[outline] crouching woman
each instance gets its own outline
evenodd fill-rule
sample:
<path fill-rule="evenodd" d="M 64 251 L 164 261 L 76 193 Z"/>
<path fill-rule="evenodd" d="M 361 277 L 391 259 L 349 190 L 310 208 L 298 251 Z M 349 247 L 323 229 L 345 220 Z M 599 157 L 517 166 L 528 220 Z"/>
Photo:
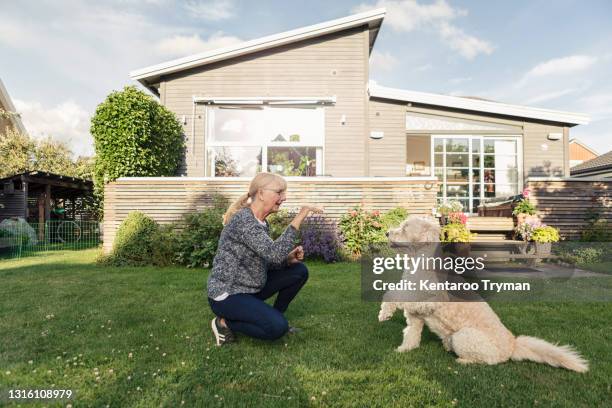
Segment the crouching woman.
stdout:
<path fill-rule="evenodd" d="M 286 198 L 287 183 L 281 176 L 269 173 L 259 173 L 251 181 L 248 192 L 231 205 L 224 216 L 224 226 L 207 286 L 209 304 L 216 317 L 212 320 L 211 325 L 218 346 L 235 340 L 234 332 L 261 339 L 272 340 L 279 338 L 290 330 L 288 323 L 283 314 L 308 279 L 308 271 L 303 262 L 303 248 L 293 246 L 301 223 L 310 212 L 319 213 L 319 208 L 304 206 L 277 240 L 271 240 L 266 217 L 277 211 Z M 277 294 L 273 307 L 263 301 Z"/>

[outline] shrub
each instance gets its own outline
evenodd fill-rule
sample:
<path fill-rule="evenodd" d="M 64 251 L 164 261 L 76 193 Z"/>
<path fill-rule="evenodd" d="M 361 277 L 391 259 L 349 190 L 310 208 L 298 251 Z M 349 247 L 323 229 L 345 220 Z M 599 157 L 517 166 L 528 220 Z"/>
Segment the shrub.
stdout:
<path fill-rule="evenodd" d="M 403 221 L 408 217 L 408 212 L 405 208 L 401 207 L 397 207 L 388 211 L 382 215 L 381 220 L 385 230 L 386 231 L 391 228 L 397 227 Z"/>
<path fill-rule="evenodd" d="M 340 237 L 338 236 L 337 227 L 335 223 L 326 219 L 322 216 L 318 215 L 314 215 L 304 220 L 301 229 L 301 239 L 305 257 L 310 259 L 317 258 L 321 258 L 326 262 L 334 262 L 339 260 L 339 252 L 341 244 Z"/>
<path fill-rule="evenodd" d="M 268 216 L 267 219 L 269 226 L 270 235 L 273 240 L 276 240 L 284 231 L 290 223 L 295 216 L 295 213 L 290 213 L 287 209 L 282 209 Z"/>
<path fill-rule="evenodd" d="M 132 86 L 127 86 L 121 91 L 114 91 L 98 106 L 91 122 L 91 134 L 93 135 L 96 154 L 94 170 L 94 179 L 97 196 L 102 197 L 104 184 L 122 176 L 172 176 L 178 167 L 184 147 L 182 127 L 174 114 L 145 93 Z"/>
<path fill-rule="evenodd" d="M 152 251 L 151 264 L 158 266 L 169 266 L 178 263 L 178 255 L 180 248 L 180 242 L 179 235 L 176 230 L 177 226 L 175 223 L 160 226 L 157 231 L 153 233 L 152 240 Z"/>
<path fill-rule="evenodd" d="M 605 219 L 602 219 L 598 211 L 594 210 L 589 210 L 587 217 L 588 223 L 581 234 L 581 241 L 588 242 L 608 242 L 612 241 L 612 228 Z"/>
<path fill-rule="evenodd" d="M 470 242 L 473 234 L 470 233 L 468 229 L 464 224 L 458 223 L 451 223 L 446 225 L 441 228 L 440 238 L 441 242 L 456 243 L 463 243 Z"/>
<path fill-rule="evenodd" d="M 534 229 L 531 235 L 531 239 L 535 242 L 540 243 L 547 243 L 558 242 L 560 238 L 558 230 L 551 226 L 547 226 L 543 225 Z"/>
<path fill-rule="evenodd" d="M 120 225 L 117 231 L 111 255 L 109 260 L 111 264 L 120 265 L 131 265 L 136 266 L 150 264 L 153 251 L 153 237 L 159 228 L 156 222 L 141 212 L 137 211 L 129 212 L 127 217 Z"/>
<path fill-rule="evenodd" d="M 222 218 L 225 208 L 212 207 L 193 214 L 186 214 L 183 218 L 183 228 L 178 237 L 178 248 L 177 259 L 179 263 L 191 267 L 210 267 L 217 250 L 219 238 L 223 229 Z"/>
<path fill-rule="evenodd" d="M 350 256 L 353 258 L 359 257 L 367 245 L 378 243 L 386 242 L 385 231 L 385 227 L 382 222 L 379 212 L 368 212 L 359 207 L 351 210 L 342 216 L 339 222 L 339 228 L 343 238 L 343 243 Z"/>

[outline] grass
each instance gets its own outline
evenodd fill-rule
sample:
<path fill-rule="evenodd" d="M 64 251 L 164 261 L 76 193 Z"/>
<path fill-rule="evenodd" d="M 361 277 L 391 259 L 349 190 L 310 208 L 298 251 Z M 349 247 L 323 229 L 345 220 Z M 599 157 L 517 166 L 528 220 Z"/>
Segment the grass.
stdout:
<path fill-rule="evenodd" d="M 602 273 L 608 274 L 612 274 L 612 261 L 609 261 L 605 262 L 596 263 L 584 264 L 580 264 L 579 267 L 587 270 Z"/>
<path fill-rule="evenodd" d="M 608 303 L 500 303 L 492 305 L 503 321 L 514 333 L 532 335 L 556 342 L 573 344 L 591 363 L 591 370 L 584 375 L 529 362 L 511 362 L 496 366 L 463 366 L 456 363 L 453 355 L 444 351 L 439 340 L 426 330 L 420 348 L 406 354 L 393 351 L 400 343 L 404 324 L 400 314 L 384 324 L 377 321 L 378 304 L 360 300 L 360 265 L 344 263 L 329 265 L 309 263 L 311 278 L 287 313 L 290 323 L 305 330 L 270 343 L 240 337 L 238 344 L 216 348 L 208 325 L 212 316 L 203 292 L 208 271 L 179 268 L 104 268 L 93 263 L 98 250 L 72 251 L 60 251 L 0 263 L 0 392 L 10 388 L 68 388 L 76 391 L 75 406 L 165 407 L 190 406 L 260 406 L 283 407 L 311 406 L 384 407 L 458 406 L 475 407 L 508 406 L 552 406 L 585 407 L 604 406 L 611 396 L 612 368 L 610 357 L 612 306 Z"/>

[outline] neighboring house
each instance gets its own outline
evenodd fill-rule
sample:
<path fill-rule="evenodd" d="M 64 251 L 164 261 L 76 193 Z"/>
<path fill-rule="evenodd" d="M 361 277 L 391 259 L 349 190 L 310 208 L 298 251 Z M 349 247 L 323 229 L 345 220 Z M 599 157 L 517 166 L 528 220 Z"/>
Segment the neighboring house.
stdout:
<path fill-rule="evenodd" d="M 0 78 L 0 108 L 4 113 L 4 115 L 0 115 L 0 134 L 5 133 L 7 126 L 22 133 L 27 133 L 25 128 L 18 113 L 17 113 L 9 94 Z"/>
<path fill-rule="evenodd" d="M 262 170 L 293 176 L 315 177 L 418 178 L 437 176 L 439 180 L 438 200 L 459 199 L 469 212 L 474 212 L 482 199 L 518 194 L 529 176 L 569 176 L 569 128 L 590 121 L 586 115 L 506 104 L 471 98 L 417 92 L 380 86 L 369 79 L 369 58 L 386 12 L 378 9 L 163 63 L 131 72 L 131 77 L 159 96 L 161 102 L 179 117 L 183 124 L 187 142 L 183 163 L 177 175 L 189 177 L 249 177 Z"/>
<path fill-rule="evenodd" d="M 569 146 L 570 170 L 571 171 L 573 167 L 578 165 L 586 161 L 593 159 L 599 155 L 596 151 L 585 144 L 581 141 L 575 138 L 571 138 L 569 142 Z"/>
<path fill-rule="evenodd" d="M 591 159 L 571 168 L 571 176 L 580 178 L 585 177 L 595 177 L 612 178 L 612 151 L 611 151 Z"/>

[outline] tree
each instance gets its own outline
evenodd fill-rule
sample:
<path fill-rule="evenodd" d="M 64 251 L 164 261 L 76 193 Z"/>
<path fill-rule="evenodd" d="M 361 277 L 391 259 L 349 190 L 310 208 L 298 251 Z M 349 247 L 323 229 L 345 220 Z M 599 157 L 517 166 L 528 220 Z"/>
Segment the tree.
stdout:
<path fill-rule="evenodd" d="M 182 127 L 174 114 L 151 97 L 133 86 L 127 86 L 121 91 L 114 91 L 98 106 L 91 122 L 91 133 L 94 139 L 96 154 L 94 180 L 97 194 L 102 198 L 104 184 L 123 176 L 173 176 L 178 167 L 184 148 L 184 141 Z"/>
<path fill-rule="evenodd" d="M 35 143 L 29 136 L 16 131 L 11 128 L 7 128 L 5 133 L 0 133 L 0 163 L 3 163 L 0 167 L 0 178 L 9 176 L 27 171 L 31 169 L 33 164 L 33 159 L 35 148 Z"/>

